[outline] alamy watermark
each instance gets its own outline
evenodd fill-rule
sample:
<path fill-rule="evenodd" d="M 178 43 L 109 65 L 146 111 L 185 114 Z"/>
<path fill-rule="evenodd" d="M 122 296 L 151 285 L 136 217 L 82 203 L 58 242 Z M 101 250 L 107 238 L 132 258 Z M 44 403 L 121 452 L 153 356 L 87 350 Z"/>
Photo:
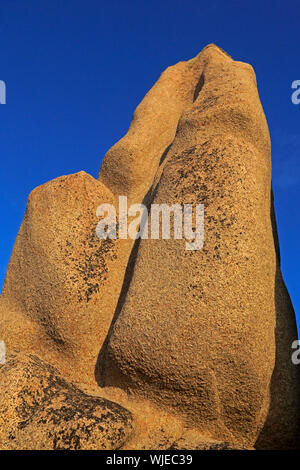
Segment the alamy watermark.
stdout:
<path fill-rule="evenodd" d="M 204 204 L 175 204 L 171 205 L 165 204 L 152 204 L 149 213 L 147 207 L 142 204 L 132 204 L 128 209 L 126 196 L 119 196 L 119 200 L 118 215 L 115 207 L 111 204 L 102 204 L 97 208 L 96 215 L 103 218 L 97 223 L 96 232 L 99 239 L 126 239 L 129 237 L 134 240 L 139 238 L 144 239 L 159 239 L 161 234 L 162 239 L 171 239 L 171 214 L 173 217 L 173 229 L 172 234 L 174 239 L 186 239 L 185 250 L 198 250 L 202 249 L 204 242 Z M 135 217 L 128 225 L 128 217 Z"/>
<path fill-rule="evenodd" d="M 292 353 L 292 354 L 291 358 L 294 365 L 299 365 L 300 363 L 300 340 L 294 340 L 291 347 L 296 350 Z"/>
<path fill-rule="evenodd" d="M 2 340 L 0 340 L 0 364 L 4 365 L 6 362 L 6 346 L 4 341 Z"/>
<path fill-rule="evenodd" d="M 291 86 L 295 91 L 292 93 L 291 98 L 293 104 L 295 105 L 299 105 L 300 103 L 300 80 L 296 80 L 292 82 L 292 86 Z"/>
<path fill-rule="evenodd" d="M 4 81 L 2 80 L 0 80 L 0 104 L 6 104 L 6 85 Z"/>

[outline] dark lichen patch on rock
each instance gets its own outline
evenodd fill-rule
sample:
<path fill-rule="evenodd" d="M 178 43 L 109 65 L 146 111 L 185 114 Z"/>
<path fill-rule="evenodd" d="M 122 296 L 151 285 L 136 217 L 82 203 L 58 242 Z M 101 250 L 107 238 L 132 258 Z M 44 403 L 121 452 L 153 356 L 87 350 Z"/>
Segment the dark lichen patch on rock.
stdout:
<path fill-rule="evenodd" d="M 77 283 L 77 289 L 78 301 L 80 302 L 84 301 L 89 302 L 94 294 L 99 292 L 99 290 L 104 284 L 107 278 L 108 268 L 109 263 L 117 258 L 115 243 L 115 240 L 111 239 L 101 240 L 96 236 L 96 229 L 94 226 L 91 231 L 87 236 L 84 246 L 83 252 L 79 259 L 74 260 L 74 270 L 70 278 L 73 283 Z"/>
<path fill-rule="evenodd" d="M 132 432 L 132 414 L 121 406 L 106 399 L 92 396 L 86 394 L 60 377 L 55 368 L 31 355 L 17 356 L 18 363 L 13 356 L 0 371 L 1 377 L 1 385 L 7 387 L 6 400 L 2 399 L 0 403 L 1 409 L 0 417 L 1 423 L 0 444 L 2 448 L 13 449 L 116 449 L 122 446 Z"/>

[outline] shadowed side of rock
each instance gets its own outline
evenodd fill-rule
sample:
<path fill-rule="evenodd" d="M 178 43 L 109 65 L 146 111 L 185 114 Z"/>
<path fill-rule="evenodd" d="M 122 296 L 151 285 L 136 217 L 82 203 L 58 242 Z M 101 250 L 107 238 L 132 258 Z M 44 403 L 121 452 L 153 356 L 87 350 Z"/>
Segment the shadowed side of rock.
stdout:
<path fill-rule="evenodd" d="M 268 414 L 263 427 L 255 445 L 256 449 L 299 449 L 300 445 L 300 402 L 299 398 L 300 394 L 300 370 L 299 365 L 294 365 L 291 359 L 292 353 L 292 343 L 298 338 L 295 314 L 291 300 L 283 279 L 280 267 L 280 251 L 276 223 L 273 195 L 271 193 L 271 219 L 273 228 L 274 242 L 277 255 L 274 294 L 276 313 L 276 323 L 275 334 L 276 354 L 275 365 L 270 384 L 270 402 Z"/>

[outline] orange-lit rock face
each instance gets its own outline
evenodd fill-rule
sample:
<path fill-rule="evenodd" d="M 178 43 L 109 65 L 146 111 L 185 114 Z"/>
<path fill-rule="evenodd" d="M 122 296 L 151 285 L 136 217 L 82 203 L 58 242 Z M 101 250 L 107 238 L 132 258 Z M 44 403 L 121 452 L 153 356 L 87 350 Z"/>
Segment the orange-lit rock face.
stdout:
<path fill-rule="evenodd" d="M 7 312 L 15 312 L 2 317 L 0 330 L 9 350 L 17 348 L 30 352 L 38 353 L 44 358 L 53 362 L 60 367 L 75 380 L 83 379 L 83 375 L 93 377 L 94 366 L 99 350 L 108 330 L 114 310 L 113 302 L 118 300 L 117 269 L 113 268 L 118 258 L 118 267 L 123 264 L 119 256 L 119 242 L 111 240 L 101 241 L 96 237 L 95 228 L 97 223 L 96 210 L 98 204 L 104 201 L 114 203 L 114 197 L 100 182 L 83 172 L 76 174 L 58 178 L 37 188 L 30 194 L 25 216 L 17 238 L 5 280 L 1 301 L 2 308 Z"/>
<path fill-rule="evenodd" d="M 29 197 L 26 213 L 13 250 L 0 302 L 0 340 L 5 341 L 8 363 L 1 366 L 0 413 L 0 448 L 26 448 L 34 435 L 35 448 L 58 448 L 52 421 L 57 416 L 64 441 L 61 448 L 75 448 L 69 438 L 73 425 L 61 411 L 66 407 L 81 427 L 92 426 L 93 431 L 89 440 L 83 432 L 79 440 L 78 448 L 200 448 L 258 448 L 297 447 L 299 440 L 299 372 L 291 361 L 291 344 L 297 337 L 294 312 L 280 273 L 278 244 L 271 192 L 270 140 L 267 125 L 258 95 L 254 70 L 247 64 L 235 61 L 215 45 L 209 45 L 195 58 L 168 68 L 138 106 L 127 134 L 106 154 L 97 180 L 83 172 L 58 178 L 35 189 Z M 185 250 L 186 240 L 98 240 L 95 231 L 97 222 L 96 209 L 100 204 L 117 204 L 119 194 L 127 196 L 129 203 L 164 204 L 205 204 L 205 241 L 202 250 Z M 37 401 L 36 406 L 28 409 L 24 433 L 14 428 L 23 417 L 14 411 L 27 383 L 32 397 L 36 397 L 39 379 L 43 390 L 53 388 L 53 394 Z M 15 429 L 12 443 L 5 429 Z M 15 375 L 19 384 L 17 393 L 12 390 Z"/>

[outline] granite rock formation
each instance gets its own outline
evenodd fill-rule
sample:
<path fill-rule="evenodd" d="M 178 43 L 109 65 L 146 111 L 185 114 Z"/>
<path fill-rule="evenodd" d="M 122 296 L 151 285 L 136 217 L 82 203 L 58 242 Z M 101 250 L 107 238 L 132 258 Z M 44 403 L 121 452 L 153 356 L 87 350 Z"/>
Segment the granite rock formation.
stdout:
<path fill-rule="evenodd" d="M 71 450 L 98 449 L 108 450 L 120 448 L 127 441 L 133 430 L 132 424 L 133 418 L 132 414 L 120 406 L 102 398 L 87 395 L 73 385 L 66 382 L 60 375 L 55 368 L 44 362 L 36 356 L 20 354 L 9 357 L 5 365 L 0 369 L 1 387 L 6 389 L 7 393 L 2 393 L 0 397 L 0 403 L 2 415 L 0 432 L 2 448 L 9 450 L 16 449 L 32 450 L 37 449 Z"/>
<path fill-rule="evenodd" d="M 271 186 L 271 149 L 268 128 L 257 90 L 255 74 L 250 65 L 235 61 L 217 46 L 209 45 L 194 59 L 176 64 L 165 71 L 135 111 L 128 133 L 105 155 L 97 180 L 83 172 L 58 178 L 35 189 L 29 197 L 25 216 L 12 253 L 0 301 L 0 338 L 6 342 L 8 362 L 0 367 L 0 448 L 80 449 L 262 449 L 295 448 L 299 446 L 300 378 L 298 368 L 291 362 L 291 346 L 297 335 L 294 311 L 280 272 L 280 257 Z M 184 239 L 99 240 L 96 235 L 96 208 L 103 203 L 117 205 L 120 194 L 128 197 L 128 203 L 161 204 L 205 204 L 205 241 L 202 250 L 186 251 Z"/>

